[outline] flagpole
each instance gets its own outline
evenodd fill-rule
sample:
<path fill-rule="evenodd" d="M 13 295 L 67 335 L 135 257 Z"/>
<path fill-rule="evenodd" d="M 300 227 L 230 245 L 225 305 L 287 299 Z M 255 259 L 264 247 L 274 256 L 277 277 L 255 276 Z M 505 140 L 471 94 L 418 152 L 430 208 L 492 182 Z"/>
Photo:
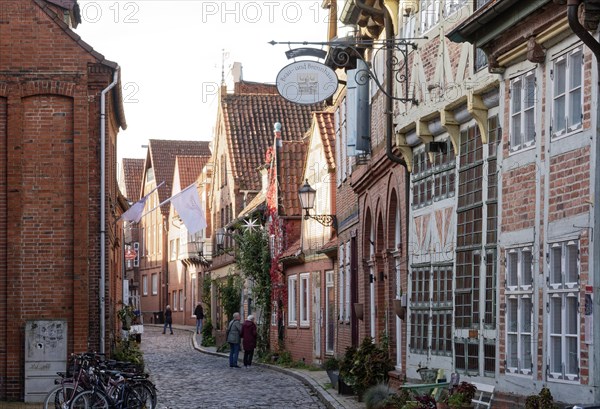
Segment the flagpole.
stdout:
<path fill-rule="evenodd" d="M 176 194 L 170 197 L 162 202 L 152 209 L 142 215 L 141 217 L 143 217 L 148 214 L 152 212 L 163 205 L 167 203 L 178 196 L 182 194 L 189 189 L 194 186 L 194 187 L 197 186 L 196 183 L 193 183 L 187 187 Z"/>

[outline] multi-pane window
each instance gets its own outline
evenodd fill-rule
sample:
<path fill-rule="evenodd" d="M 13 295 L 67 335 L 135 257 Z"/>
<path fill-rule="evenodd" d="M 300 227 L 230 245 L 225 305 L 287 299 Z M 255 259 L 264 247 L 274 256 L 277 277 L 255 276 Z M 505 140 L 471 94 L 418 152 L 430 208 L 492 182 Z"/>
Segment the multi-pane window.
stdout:
<path fill-rule="evenodd" d="M 460 153 L 459 157 L 457 215 L 454 305 L 454 322 L 456 335 L 454 339 L 455 359 L 455 366 L 458 372 L 474 375 L 495 376 L 495 349 L 496 305 L 495 291 L 497 286 L 496 261 L 497 221 L 497 182 L 496 159 L 497 142 L 500 138 L 500 131 L 497 117 L 493 116 L 489 118 L 488 145 L 483 145 L 479 127 L 474 124 L 462 130 L 460 134 Z"/>
<path fill-rule="evenodd" d="M 344 254 L 345 246 L 343 243 L 339 248 L 339 276 L 338 274 L 339 280 L 339 320 L 344 320 L 345 316 L 345 261 Z"/>
<path fill-rule="evenodd" d="M 448 197 L 453 197 L 455 193 L 455 157 L 453 148 L 450 140 L 442 142 L 446 146 L 439 152 L 434 153 L 433 166 L 433 173 L 434 191 L 433 200 L 435 201 L 442 200 Z"/>
<path fill-rule="evenodd" d="M 444 6 L 444 16 L 449 16 L 453 14 L 461 8 L 467 3 L 467 0 L 446 0 Z"/>
<path fill-rule="evenodd" d="M 182 311 L 184 310 L 184 299 L 183 290 L 180 289 L 179 292 L 179 310 Z"/>
<path fill-rule="evenodd" d="M 300 275 L 300 294 L 299 292 L 300 300 L 300 326 L 310 326 L 310 279 L 310 273 L 304 273 Z"/>
<path fill-rule="evenodd" d="M 424 33 L 429 30 L 439 22 L 440 12 L 440 6 L 441 2 L 438 0 L 421 0 L 420 5 L 420 23 L 421 33 Z"/>
<path fill-rule="evenodd" d="M 532 375 L 533 365 L 532 355 L 534 351 L 533 342 L 533 260 L 531 247 L 509 249 L 506 254 L 506 286 L 505 290 L 506 300 L 506 372 Z"/>
<path fill-rule="evenodd" d="M 346 119 L 347 115 L 347 106 L 346 97 L 343 97 L 337 109 L 334 116 L 336 132 L 336 140 L 339 141 L 339 149 L 336 149 L 336 153 L 338 161 L 337 162 L 339 166 L 336 166 L 336 175 L 337 185 L 340 186 L 342 182 L 346 180 L 348 174 L 350 159 L 347 154 L 347 123 Z"/>
<path fill-rule="evenodd" d="M 178 295 L 177 291 L 173 291 L 172 294 L 172 310 L 175 311 L 177 310 L 178 306 Z"/>
<path fill-rule="evenodd" d="M 433 195 L 433 170 L 429 160 L 427 152 L 423 149 L 414 152 L 412 179 L 413 179 L 412 187 L 413 191 L 413 207 L 420 207 L 428 205 L 432 203 Z"/>
<path fill-rule="evenodd" d="M 148 277 L 147 275 L 143 275 L 142 278 L 142 287 L 143 295 L 148 295 Z"/>
<path fill-rule="evenodd" d="M 171 249 L 170 256 L 170 261 L 174 261 L 178 259 L 179 245 L 179 238 L 178 238 L 170 241 L 170 251 Z"/>
<path fill-rule="evenodd" d="M 326 318 L 326 352 L 331 354 L 334 352 L 335 342 L 335 296 L 334 273 L 333 271 L 326 271 L 326 281 L 325 304 L 326 312 L 325 310 Z"/>
<path fill-rule="evenodd" d="M 416 15 L 417 14 L 412 13 L 411 14 L 402 16 L 403 22 L 402 30 L 401 34 L 402 38 L 412 38 L 416 37 L 415 33 Z"/>
<path fill-rule="evenodd" d="M 431 348 L 432 354 L 445 355 L 449 356 L 452 351 L 452 284 L 453 280 L 452 265 L 438 266 L 433 267 L 432 282 L 432 315 Z"/>
<path fill-rule="evenodd" d="M 152 284 L 152 295 L 157 295 L 158 293 L 158 274 L 154 273 L 156 274 L 152 274 L 151 278 Z"/>
<path fill-rule="evenodd" d="M 133 261 L 133 267 L 139 267 L 140 251 L 140 247 L 139 242 L 134 242 L 133 245 L 134 250 L 136 253 L 136 257 Z"/>
<path fill-rule="evenodd" d="M 288 326 L 297 326 L 297 298 L 298 293 L 297 284 L 297 276 L 290 276 L 288 279 Z"/>
<path fill-rule="evenodd" d="M 535 72 L 532 70 L 513 79 L 510 85 L 510 151 L 517 151 L 534 145 L 536 135 L 535 126 L 536 86 Z"/>
<path fill-rule="evenodd" d="M 409 345 L 411 352 L 424 354 L 428 353 L 429 345 L 429 332 L 429 320 L 431 303 L 430 300 L 430 268 L 428 267 L 416 267 L 412 269 L 411 276 L 411 283 L 412 287 L 410 305 L 411 317 L 411 333 Z"/>
<path fill-rule="evenodd" d="M 474 71 L 477 72 L 481 70 L 486 67 L 487 67 L 488 63 L 488 59 L 487 56 L 483 50 L 484 49 L 478 48 L 480 47 L 475 47 L 474 55 Z"/>
<path fill-rule="evenodd" d="M 549 378 L 573 381 L 579 380 L 579 361 L 580 357 L 579 344 L 579 292 L 580 288 L 579 279 L 579 248 L 577 240 L 568 242 L 554 243 L 550 245 L 550 261 L 548 282 L 549 338 Z"/>
<path fill-rule="evenodd" d="M 551 77 L 553 84 L 553 103 L 552 136 L 560 136 L 581 129 L 583 118 L 583 94 L 582 90 L 583 76 L 583 55 L 581 47 L 561 56 L 554 61 L 554 65 L 551 73 Z"/>

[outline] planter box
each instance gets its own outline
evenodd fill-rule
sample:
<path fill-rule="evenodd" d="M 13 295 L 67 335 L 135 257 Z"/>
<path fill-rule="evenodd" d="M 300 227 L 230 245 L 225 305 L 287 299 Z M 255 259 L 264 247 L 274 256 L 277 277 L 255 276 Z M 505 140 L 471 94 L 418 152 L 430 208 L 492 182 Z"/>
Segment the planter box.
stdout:
<path fill-rule="evenodd" d="M 354 390 L 352 386 L 348 385 L 340 378 L 338 380 L 338 393 L 342 395 L 354 395 Z"/>

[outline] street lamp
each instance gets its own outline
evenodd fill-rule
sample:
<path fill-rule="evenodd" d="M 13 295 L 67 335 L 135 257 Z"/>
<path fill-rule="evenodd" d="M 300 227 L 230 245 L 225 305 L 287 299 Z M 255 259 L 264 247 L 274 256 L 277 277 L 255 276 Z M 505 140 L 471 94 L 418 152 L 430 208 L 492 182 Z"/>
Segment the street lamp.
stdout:
<path fill-rule="evenodd" d="M 211 264 L 211 260 L 205 256 L 204 251 L 205 241 L 201 240 L 202 241 L 197 241 L 192 243 L 195 244 L 197 253 L 198 254 L 198 258 L 200 262 L 206 265 L 210 265 Z"/>
<path fill-rule="evenodd" d="M 300 189 L 298 193 L 300 202 L 302 208 L 305 212 L 304 217 L 306 219 L 311 218 L 317 221 L 324 226 L 331 226 L 335 229 L 337 229 L 337 220 L 335 215 L 311 215 L 308 211 L 314 207 L 316 196 L 316 190 L 311 187 L 307 179 L 304 184 Z"/>
<path fill-rule="evenodd" d="M 230 255 L 232 254 L 229 250 L 224 247 L 225 237 L 232 237 L 232 235 L 231 234 L 226 232 L 224 228 L 220 227 L 222 228 L 217 229 L 215 236 L 216 236 L 216 242 L 217 250 L 220 254 L 225 253 Z"/>

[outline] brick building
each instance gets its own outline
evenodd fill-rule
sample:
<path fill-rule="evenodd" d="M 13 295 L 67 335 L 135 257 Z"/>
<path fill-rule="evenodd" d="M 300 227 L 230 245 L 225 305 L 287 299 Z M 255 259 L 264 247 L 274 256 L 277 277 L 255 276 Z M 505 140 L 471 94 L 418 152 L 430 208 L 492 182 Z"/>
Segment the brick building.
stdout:
<path fill-rule="evenodd" d="M 263 166 L 266 152 L 273 144 L 273 125 L 278 122 L 282 124 L 281 134 L 283 141 L 301 141 L 311 124 L 311 112 L 321 109 L 321 104 L 300 106 L 287 101 L 279 95 L 274 85 L 249 82 L 242 80 L 241 66 L 237 62 L 234 67 L 234 85 L 233 92 L 228 92 L 225 84 L 221 89 L 213 145 L 214 180 L 209 198 L 213 231 L 213 253 L 210 276 L 214 283 L 211 309 L 211 320 L 216 333 L 217 343 L 224 342 L 224 331 L 227 320 L 218 295 L 217 286 L 230 274 L 239 274 L 234 261 L 233 253 L 234 241 L 227 231 L 238 218 L 247 216 L 250 211 L 265 202 L 266 194 L 260 171 Z M 249 291 L 245 286 L 240 304 L 241 312 L 247 311 L 249 300 Z M 257 323 L 269 324 L 259 315 Z M 223 238 L 222 242 L 218 242 L 217 238 Z"/>
<path fill-rule="evenodd" d="M 150 139 L 145 161 L 141 192 L 141 197 L 151 194 L 145 202 L 144 214 L 138 225 L 140 237 L 139 247 L 141 290 L 141 307 L 145 322 L 162 322 L 162 315 L 166 306 L 174 299 L 169 284 L 170 275 L 169 270 L 169 246 L 170 216 L 171 204 L 165 201 L 172 195 L 173 187 L 174 178 L 177 158 L 187 156 L 209 158 L 211 154 L 208 142 L 196 141 L 164 140 Z M 196 166 L 197 171 L 202 167 Z"/>
<path fill-rule="evenodd" d="M 63 339 L 68 353 L 106 349 L 115 329 L 110 316 L 120 298 L 113 284 L 120 281 L 121 245 L 116 222 L 126 204 L 119 199 L 116 170 L 116 141 L 118 130 L 126 127 L 120 90 L 118 64 L 106 60 L 71 30 L 80 22 L 77 1 L 6 0 L 0 4 L 0 158 L 0 265 L 0 313 L 3 323 L 0 333 L 0 400 L 38 400 L 41 394 L 26 381 L 25 374 L 33 369 L 25 366 L 25 325 L 30 320 L 56 320 L 67 324 Z"/>

